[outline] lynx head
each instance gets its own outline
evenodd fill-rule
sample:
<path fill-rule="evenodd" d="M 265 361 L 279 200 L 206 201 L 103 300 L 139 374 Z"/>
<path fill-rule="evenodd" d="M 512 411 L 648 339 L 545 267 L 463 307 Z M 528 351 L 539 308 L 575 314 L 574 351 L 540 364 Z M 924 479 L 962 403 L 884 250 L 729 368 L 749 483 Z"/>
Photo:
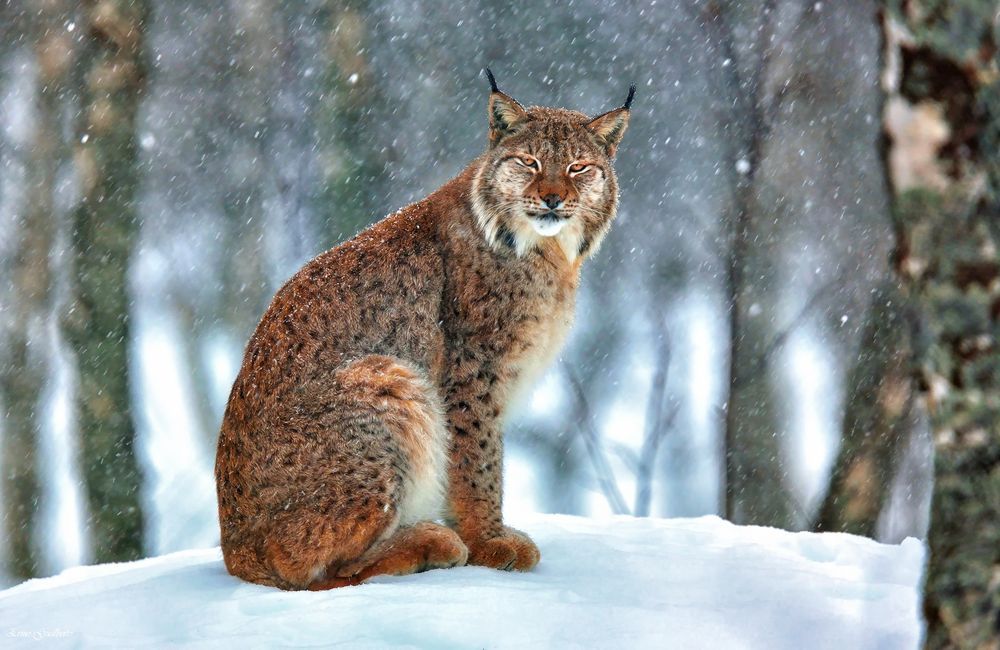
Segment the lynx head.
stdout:
<path fill-rule="evenodd" d="M 512 249 L 520 257 L 552 237 L 570 261 L 593 252 L 607 231 L 616 213 L 618 186 L 612 166 L 612 159 L 626 129 L 635 88 L 631 86 L 625 105 L 592 118 L 576 111 L 542 107 L 526 108 L 498 88 L 491 72 L 487 69 L 492 91 L 489 98 L 489 148 L 481 160 L 473 182 L 473 207 L 477 221 L 491 247 Z"/>

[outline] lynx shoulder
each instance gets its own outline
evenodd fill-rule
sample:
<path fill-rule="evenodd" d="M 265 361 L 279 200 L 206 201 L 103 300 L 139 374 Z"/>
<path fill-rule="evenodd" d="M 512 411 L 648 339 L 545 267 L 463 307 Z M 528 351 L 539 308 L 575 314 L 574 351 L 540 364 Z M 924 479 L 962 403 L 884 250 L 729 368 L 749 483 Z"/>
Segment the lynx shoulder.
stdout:
<path fill-rule="evenodd" d="M 378 574 L 402 574 L 469 563 L 502 569 L 529 570 L 539 561 L 539 550 L 526 535 L 504 525 L 501 514 L 502 423 L 510 402 L 543 370 L 557 352 L 571 324 L 580 263 L 595 251 L 615 217 L 618 188 L 611 161 L 627 125 L 634 87 L 623 106 L 593 118 L 572 110 L 524 106 L 498 89 L 490 72 L 489 148 L 455 178 L 423 200 L 400 211 L 308 263 L 277 293 L 251 338 L 229 398 L 218 442 L 216 476 L 223 555 L 229 572 L 248 581 L 290 589 L 323 589 L 357 583 Z"/>

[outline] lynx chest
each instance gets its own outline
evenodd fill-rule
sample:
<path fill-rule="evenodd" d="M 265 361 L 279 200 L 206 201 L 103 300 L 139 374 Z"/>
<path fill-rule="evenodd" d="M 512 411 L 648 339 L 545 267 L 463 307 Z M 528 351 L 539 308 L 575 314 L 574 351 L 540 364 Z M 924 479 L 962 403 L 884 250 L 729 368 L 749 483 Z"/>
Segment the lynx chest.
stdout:
<path fill-rule="evenodd" d="M 523 293 L 518 293 L 520 300 L 513 308 L 509 334 L 512 343 L 502 361 L 506 383 L 508 402 L 516 402 L 527 396 L 562 348 L 573 322 L 578 274 L 576 265 L 567 261 L 559 250 L 542 250 L 532 262 Z"/>

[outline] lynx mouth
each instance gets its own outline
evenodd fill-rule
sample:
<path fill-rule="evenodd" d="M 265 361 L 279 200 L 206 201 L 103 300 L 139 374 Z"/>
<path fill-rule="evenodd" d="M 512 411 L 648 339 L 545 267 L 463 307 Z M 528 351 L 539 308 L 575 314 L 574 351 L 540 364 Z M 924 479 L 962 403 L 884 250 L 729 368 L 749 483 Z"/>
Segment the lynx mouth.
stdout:
<path fill-rule="evenodd" d="M 529 217 L 532 226 L 538 235 L 545 237 L 554 236 L 559 233 L 568 221 L 568 217 L 563 216 L 553 211 L 549 211 L 540 215 Z"/>

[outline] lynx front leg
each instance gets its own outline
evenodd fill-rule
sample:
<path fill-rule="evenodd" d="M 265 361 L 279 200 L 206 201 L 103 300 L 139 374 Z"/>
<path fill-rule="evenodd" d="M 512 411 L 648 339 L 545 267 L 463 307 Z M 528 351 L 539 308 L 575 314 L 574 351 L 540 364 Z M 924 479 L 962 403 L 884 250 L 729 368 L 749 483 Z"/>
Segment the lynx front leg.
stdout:
<path fill-rule="evenodd" d="M 499 419 L 500 411 L 490 394 L 491 378 L 479 372 L 476 380 L 454 391 L 449 403 L 449 421 L 452 437 L 451 460 L 449 479 L 449 495 L 451 510 L 457 532 L 469 549 L 468 564 L 484 566 L 504 570 L 528 571 L 540 560 L 539 550 L 526 534 L 502 524 L 502 436 Z"/>

